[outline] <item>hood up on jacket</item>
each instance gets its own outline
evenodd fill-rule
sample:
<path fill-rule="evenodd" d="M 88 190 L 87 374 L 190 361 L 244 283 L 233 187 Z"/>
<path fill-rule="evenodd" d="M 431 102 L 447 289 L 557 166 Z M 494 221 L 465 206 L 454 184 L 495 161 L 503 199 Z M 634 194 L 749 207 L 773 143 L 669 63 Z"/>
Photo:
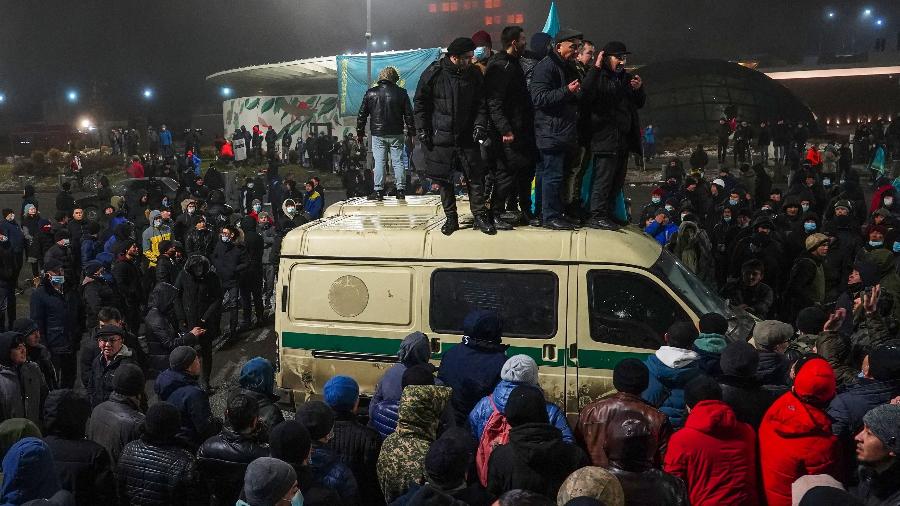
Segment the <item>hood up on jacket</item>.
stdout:
<path fill-rule="evenodd" d="M 271 362 L 261 357 L 255 357 L 246 363 L 241 369 L 239 379 L 239 383 L 242 388 L 256 392 L 265 395 L 272 395 L 274 386 L 274 369 Z"/>
<path fill-rule="evenodd" d="M 8 450 L 16 443 L 20 440 L 26 437 L 42 438 L 42 434 L 39 428 L 31 421 L 25 418 L 12 418 L 0 423 L 0 455 L 5 455 Z"/>
<path fill-rule="evenodd" d="M 46 499 L 51 497 L 60 490 L 60 486 L 51 451 L 47 445 L 40 439 L 33 437 L 28 437 L 21 440 L 11 447 L 2 460 L 3 481 L 0 490 L 0 504 L 19 505 L 34 499 Z"/>
<path fill-rule="evenodd" d="M 172 285 L 165 282 L 158 282 L 148 297 L 148 306 L 152 308 L 156 308 L 162 313 L 167 315 L 173 310 L 176 299 L 178 295 L 178 290 Z"/>
<path fill-rule="evenodd" d="M 396 433 L 401 436 L 418 438 L 433 442 L 436 438 L 438 425 L 441 415 L 448 403 L 452 392 L 450 387 L 431 385 L 411 385 L 404 389 L 400 401 Z"/>
<path fill-rule="evenodd" d="M 725 440 L 734 438 L 740 423 L 731 407 L 723 401 L 713 400 L 705 400 L 697 403 L 692 409 L 685 422 L 684 428 L 690 428 L 719 439 Z"/>
<path fill-rule="evenodd" d="M 22 341 L 22 337 L 19 333 L 11 331 L 0 333 L 0 366 L 3 366 L 13 368 L 14 366 L 10 358 L 10 351 Z"/>
<path fill-rule="evenodd" d="M 194 254 L 185 262 L 184 270 L 196 280 L 203 278 L 210 270 L 210 262 L 204 255 Z"/>
<path fill-rule="evenodd" d="M 397 353 L 398 361 L 407 367 L 410 367 L 428 362 L 431 356 L 430 344 L 426 335 L 421 332 L 413 332 L 404 338 Z"/>

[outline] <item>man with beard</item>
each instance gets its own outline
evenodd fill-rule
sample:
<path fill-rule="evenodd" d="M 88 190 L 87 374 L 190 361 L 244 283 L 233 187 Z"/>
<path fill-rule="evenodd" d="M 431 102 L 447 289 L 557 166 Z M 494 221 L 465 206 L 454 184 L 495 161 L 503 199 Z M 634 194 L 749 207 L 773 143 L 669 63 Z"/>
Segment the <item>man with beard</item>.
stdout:
<path fill-rule="evenodd" d="M 495 234 L 496 230 L 485 208 L 484 181 L 484 169 L 477 143 L 487 141 L 487 118 L 482 90 L 483 78 L 480 72 L 471 66 L 475 44 L 470 38 L 457 38 L 448 46 L 447 56 L 430 66 L 421 76 L 414 100 L 415 127 L 420 141 L 425 148 L 426 172 L 440 187 L 440 194 L 446 220 L 440 231 L 449 236 L 459 228 L 454 186 L 450 176 L 455 171 L 462 171 L 468 180 L 470 207 L 475 220 L 472 227 L 490 235 Z"/>

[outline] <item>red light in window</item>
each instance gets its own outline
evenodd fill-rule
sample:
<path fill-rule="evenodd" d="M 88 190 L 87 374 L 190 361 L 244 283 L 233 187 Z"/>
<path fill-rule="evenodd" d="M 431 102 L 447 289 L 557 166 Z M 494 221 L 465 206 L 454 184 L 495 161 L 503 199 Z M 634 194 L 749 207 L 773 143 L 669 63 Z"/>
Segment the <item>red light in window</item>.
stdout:
<path fill-rule="evenodd" d="M 485 0 L 485 8 L 488 9 L 493 8 L 493 0 Z"/>
<path fill-rule="evenodd" d="M 431 3 L 430 5 L 429 3 L 428 11 L 431 13 L 436 13 L 438 9 L 436 3 Z"/>
<path fill-rule="evenodd" d="M 515 15 L 513 14 L 511 14 L 506 16 L 506 22 L 507 24 L 511 24 L 515 22 Z"/>
<path fill-rule="evenodd" d="M 454 2 L 456 1 L 450 3 L 450 11 L 453 12 L 457 12 L 459 7 L 458 2 Z"/>
<path fill-rule="evenodd" d="M 500 15 L 496 15 L 492 18 L 494 18 L 494 24 L 500 24 L 501 22 L 501 17 Z"/>
<path fill-rule="evenodd" d="M 522 14 L 517 14 L 515 18 L 515 23 L 520 24 L 524 23 L 524 15 Z"/>
<path fill-rule="evenodd" d="M 450 10 L 450 2 L 443 2 L 441 7 L 441 11 L 444 12 L 449 12 Z"/>
<path fill-rule="evenodd" d="M 470 1 L 464 1 L 463 4 L 463 9 L 466 10 L 470 10 L 472 6 L 472 2 Z"/>
<path fill-rule="evenodd" d="M 492 25 L 493 23 L 493 17 L 491 16 L 487 16 L 486 15 L 484 24 L 487 25 Z"/>
<path fill-rule="evenodd" d="M 501 0 L 493 0 L 493 7 L 496 8 L 500 8 L 501 6 Z"/>

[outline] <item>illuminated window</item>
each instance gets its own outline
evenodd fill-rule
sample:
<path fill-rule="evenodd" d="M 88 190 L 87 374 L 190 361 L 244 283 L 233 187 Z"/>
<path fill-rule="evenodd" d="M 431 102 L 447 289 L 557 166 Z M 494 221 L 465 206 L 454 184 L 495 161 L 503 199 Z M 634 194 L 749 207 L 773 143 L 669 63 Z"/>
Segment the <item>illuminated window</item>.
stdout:
<path fill-rule="evenodd" d="M 493 18 L 494 24 L 501 24 L 501 16 L 499 15 L 495 15 Z"/>
<path fill-rule="evenodd" d="M 443 2 L 441 6 L 441 11 L 444 12 L 449 12 L 450 10 L 450 2 Z"/>
<path fill-rule="evenodd" d="M 501 0 L 493 0 L 493 8 L 500 8 L 501 6 Z"/>
<path fill-rule="evenodd" d="M 506 16 L 506 23 L 509 24 L 515 23 L 515 16 L 514 14 L 510 14 Z"/>
<path fill-rule="evenodd" d="M 493 0 L 485 0 L 485 8 L 488 9 L 493 8 Z"/>
<path fill-rule="evenodd" d="M 520 24 L 524 23 L 524 15 L 520 13 L 521 14 L 516 14 L 515 20 L 514 22 L 518 24 Z"/>
<path fill-rule="evenodd" d="M 437 4 L 435 3 L 430 3 L 428 9 L 430 13 L 436 13 L 438 10 Z"/>
<path fill-rule="evenodd" d="M 486 15 L 484 24 L 487 25 L 492 25 L 493 23 L 493 17 L 491 16 L 487 16 Z"/>
<path fill-rule="evenodd" d="M 455 1 L 450 3 L 450 11 L 453 12 L 457 12 L 459 7 L 458 2 Z"/>
<path fill-rule="evenodd" d="M 470 10 L 472 7 L 472 2 L 467 0 L 463 2 L 463 9 L 466 10 Z"/>

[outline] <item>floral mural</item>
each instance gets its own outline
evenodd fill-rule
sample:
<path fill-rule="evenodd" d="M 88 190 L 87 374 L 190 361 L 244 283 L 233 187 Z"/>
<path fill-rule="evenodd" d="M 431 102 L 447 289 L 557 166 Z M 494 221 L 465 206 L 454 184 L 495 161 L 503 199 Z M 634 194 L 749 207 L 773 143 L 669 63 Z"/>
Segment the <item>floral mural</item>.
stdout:
<path fill-rule="evenodd" d="M 323 94 L 319 95 L 301 95 L 245 97 L 223 101 L 223 116 L 225 132 L 229 136 L 243 125 L 250 131 L 254 125 L 259 125 L 264 131 L 271 125 L 278 133 L 279 140 L 288 132 L 295 140 L 300 136 L 305 137 L 312 125 L 330 124 L 332 129 L 332 135 L 342 138 L 346 133 L 352 132 L 355 126 L 345 122 L 339 113 L 337 94 Z M 355 117 L 349 119 L 355 122 Z"/>

